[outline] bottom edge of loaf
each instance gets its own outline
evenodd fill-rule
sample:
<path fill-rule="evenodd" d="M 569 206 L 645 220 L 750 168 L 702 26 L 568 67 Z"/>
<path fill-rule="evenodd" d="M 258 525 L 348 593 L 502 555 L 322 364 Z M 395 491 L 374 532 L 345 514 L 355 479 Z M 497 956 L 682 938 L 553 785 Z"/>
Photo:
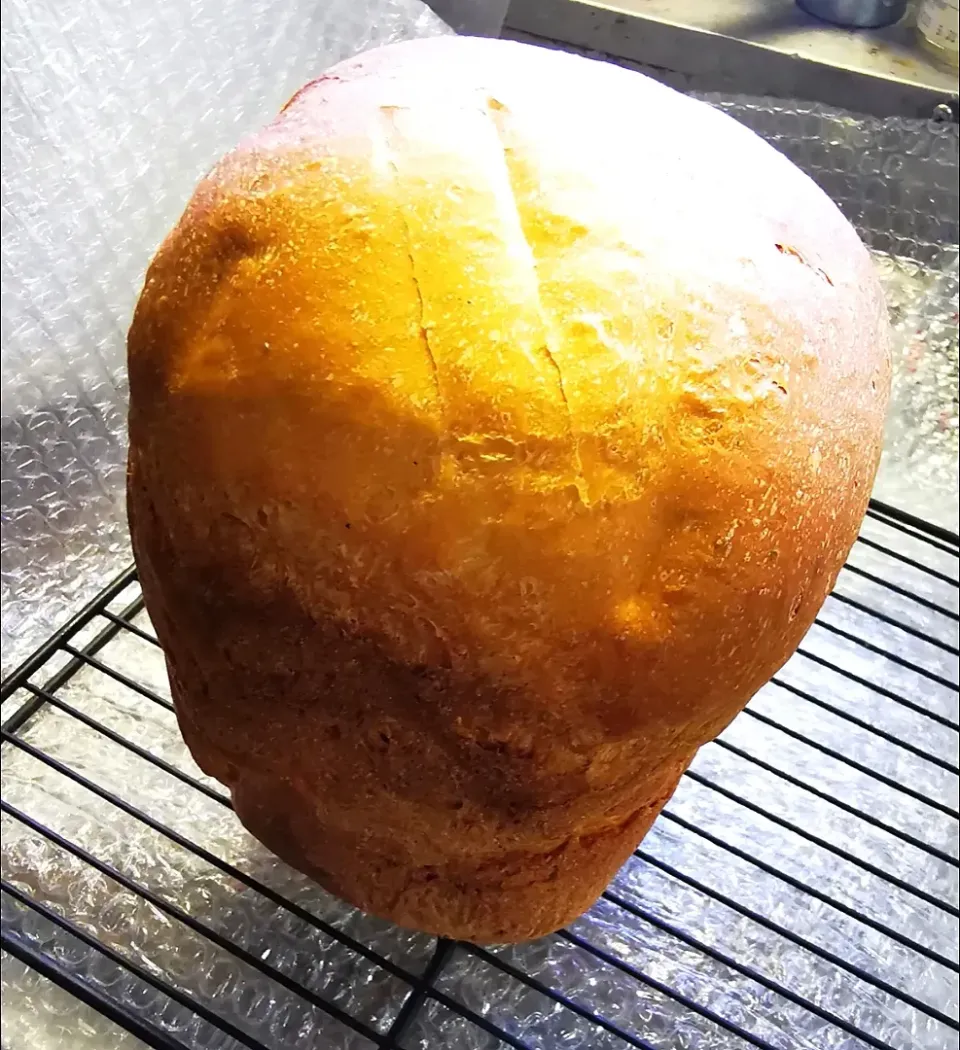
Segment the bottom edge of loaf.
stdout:
<path fill-rule="evenodd" d="M 447 864 L 421 866 L 397 861 L 376 848 L 338 848 L 318 819 L 311 828 L 304 825 L 302 808 L 294 825 L 289 808 L 270 804 L 277 796 L 266 786 L 252 779 L 234 785 L 232 793 L 237 815 L 246 828 L 278 858 L 316 881 L 322 888 L 363 911 L 406 928 L 438 936 L 488 945 L 523 942 L 553 933 L 590 909 L 640 842 L 675 789 L 681 769 L 657 795 L 612 828 L 582 836 L 572 836 L 550 852 L 511 852 L 500 857 L 487 855 L 477 862 L 461 857 Z"/>

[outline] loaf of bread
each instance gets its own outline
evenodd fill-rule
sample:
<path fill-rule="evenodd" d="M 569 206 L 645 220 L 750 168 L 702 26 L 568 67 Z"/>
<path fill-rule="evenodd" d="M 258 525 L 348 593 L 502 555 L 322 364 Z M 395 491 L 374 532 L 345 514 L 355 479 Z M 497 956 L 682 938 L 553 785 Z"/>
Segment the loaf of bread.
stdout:
<path fill-rule="evenodd" d="M 549 933 L 587 909 L 645 834 L 699 747 L 720 732 L 792 653 L 824 600 L 859 529 L 877 464 L 890 374 L 885 306 L 866 248 L 826 195 L 775 150 L 724 114 L 616 66 L 508 42 L 447 38 L 390 46 L 342 63 L 298 93 L 270 126 L 245 141 L 206 178 L 151 266 L 129 337 L 130 413 L 129 514 L 144 598 L 166 654 L 180 728 L 200 767 L 229 786 L 241 821 L 274 852 L 356 906 L 415 929 L 482 942 L 510 942 Z"/>

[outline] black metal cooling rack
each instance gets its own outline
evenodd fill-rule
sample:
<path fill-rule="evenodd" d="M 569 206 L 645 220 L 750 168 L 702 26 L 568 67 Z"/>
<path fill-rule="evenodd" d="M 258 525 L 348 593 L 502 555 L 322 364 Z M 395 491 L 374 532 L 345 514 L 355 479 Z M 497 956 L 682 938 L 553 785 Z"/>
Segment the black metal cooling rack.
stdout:
<path fill-rule="evenodd" d="M 3 790 L 3 821 L 58 861 L 4 867 L 2 950 L 153 1047 L 174 1050 L 185 1047 L 513 1047 L 523 1050 L 702 1047 L 947 1047 L 957 1033 L 957 790 L 958 536 L 874 501 L 850 561 L 799 654 L 719 740 L 707 746 L 633 861 L 586 918 L 551 938 L 518 948 L 487 948 L 389 933 L 389 927 L 319 905 L 305 881 L 284 882 L 224 858 L 218 845 L 180 831 L 107 771 L 120 753 L 171 779 L 185 808 L 195 799 L 230 814 L 228 797 L 173 750 L 153 746 L 148 727 L 72 686 L 85 674 L 117 696 L 168 717 L 173 707 L 164 694 L 110 657 L 123 639 L 157 650 L 131 568 L 2 683 L 4 773 L 13 759 L 35 764 L 34 782 L 59 784 L 36 795 L 39 812 Z M 246 908 L 238 922 L 204 915 L 125 865 L 122 845 L 103 855 L 47 822 L 43 804 L 51 791 L 82 810 L 96 802 L 128 828 L 148 831 L 237 890 L 217 915 Z M 163 921 L 163 937 L 132 917 L 127 942 L 102 913 L 71 906 L 70 889 L 90 875 Z M 61 718 L 104 748 L 102 763 L 72 761 L 33 732 L 48 718 Z M 226 966 L 233 983 L 200 988 L 208 948 Z M 273 937 L 309 958 L 298 967 L 270 954 Z M 322 942 L 329 980 L 312 979 L 310 957 Z M 197 950 L 197 969 L 179 965 L 163 944 L 172 939 L 184 955 Z M 372 997 L 351 997 L 351 984 L 371 983 Z M 865 804 L 864 785 L 884 804 Z"/>

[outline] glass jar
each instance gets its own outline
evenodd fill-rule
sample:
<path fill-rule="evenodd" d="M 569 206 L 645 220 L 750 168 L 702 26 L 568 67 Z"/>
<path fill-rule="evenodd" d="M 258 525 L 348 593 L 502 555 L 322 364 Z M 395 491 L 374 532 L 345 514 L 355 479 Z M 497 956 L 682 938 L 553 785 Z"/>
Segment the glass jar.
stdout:
<path fill-rule="evenodd" d="M 922 0 L 917 15 L 917 27 L 921 46 L 937 60 L 954 68 L 960 67 L 960 5 L 960 0 Z"/>

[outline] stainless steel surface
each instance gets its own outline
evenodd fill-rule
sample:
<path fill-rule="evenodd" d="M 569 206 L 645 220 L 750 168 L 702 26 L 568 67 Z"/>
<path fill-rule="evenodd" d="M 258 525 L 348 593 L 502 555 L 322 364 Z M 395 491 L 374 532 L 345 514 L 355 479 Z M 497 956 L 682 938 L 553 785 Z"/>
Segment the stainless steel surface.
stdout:
<path fill-rule="evenodd" d="M 816 18 L 834 25 L 846 28 L 879 28 L 894 24 L 903 17 L 907 9 L 907 0 L 794 0 L 800 8 Z"/>
<path fill-rule="evenodd" d="M 474 36 L 499 37 L 511 0 L 426 0 L 429 7 L 449 26 L 458 34 Z"/>
<path fill-rule="evenodd" d="M 928 118 L 937 104 L 958 96 L 957 74 L 936 64 L 918 45 L 912 12 L 891 27 L 872 30 L 846 30 L 822 23 L 801 11 L 793 0 L 543 0 L 512 0 L 505 24 L 505 35 L 524 34 L 610 56 L 660 70 L 684 90 L 713 91 L 816 101 L 864 114 Z"/>

